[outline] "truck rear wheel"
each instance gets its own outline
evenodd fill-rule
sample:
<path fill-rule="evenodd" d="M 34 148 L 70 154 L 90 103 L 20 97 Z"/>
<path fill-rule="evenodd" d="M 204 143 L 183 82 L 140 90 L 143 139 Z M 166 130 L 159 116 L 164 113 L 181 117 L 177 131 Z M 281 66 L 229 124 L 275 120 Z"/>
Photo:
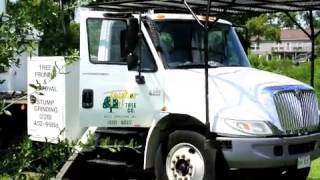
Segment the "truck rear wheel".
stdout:
<path fill-rule="evenodd" d="M 215 168 L 216 154 L 216 150 L 212 149 L 208 150 L 204 148 L 205 144 L 205 137 L 197 132 L 181 130 L 170 133 L 167 144 L 162 144 L 158 150 L 156 159 L 155 168 L 155 172 L 157 180 L 210 180 L 215 180 L 216 178 Z"/>

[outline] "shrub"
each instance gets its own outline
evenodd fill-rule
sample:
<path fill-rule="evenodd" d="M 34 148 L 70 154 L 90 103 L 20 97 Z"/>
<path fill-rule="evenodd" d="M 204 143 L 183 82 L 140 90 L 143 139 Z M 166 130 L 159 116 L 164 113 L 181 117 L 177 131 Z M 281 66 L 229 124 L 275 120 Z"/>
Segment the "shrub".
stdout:
<path fill-rule="evenodd" d="M 31 141 L 27 136 L 19 143 L 9 148 L 7 152 L 2 152 L 0 156 L 0 178 L 11 177 L 15 179 L 25 179 L 30 176 L 37 176 L 37 179 L 48 179 L 55 176 L 62 166 L 70 156 L 73 150 L 73 144 L 68 141 L 59 142 L 58 144 L 45 143 L 35 142 Z"/>
<path fill-rule="evenodd" d="M 255 54 L 251 52 L 250 51 L 249 58 L 251 65 L 255 68 L 276 73 L 284 75 L 303 82 L 307 84 L 310 84 L 310 63 L 305 63 L 297 65 L 293 64 L 291 60 L 287 59 L 284 59 L 274 58 L 270 60 L 266 60 L 266 59 Z M 318 58 L 315 62 L 315 84 L 314 88 L 315 88 L 318 99 L 320 100 L 320 63 Z"/>

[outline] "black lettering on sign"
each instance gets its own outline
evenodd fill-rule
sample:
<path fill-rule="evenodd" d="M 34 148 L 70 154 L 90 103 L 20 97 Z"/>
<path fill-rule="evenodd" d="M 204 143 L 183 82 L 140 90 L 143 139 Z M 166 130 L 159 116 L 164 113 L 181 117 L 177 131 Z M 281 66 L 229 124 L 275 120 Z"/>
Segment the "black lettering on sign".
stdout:
<path fill-rule="evenodd" d="M 37 104 L 42 105 L 47 105 L 52 106 L 54 104 L 54 100 L 49 100 L 37 99 Z"/>
<path fill-rule="evenodd" d="M 39 65 L 40 69 L 40 70 L 45 71 L 51 71 L 51 65 Z"/>
<path fill-rule="evenodd" d="M 51 92 L 57 92 L 57 90 L 55 86 L 41 86 L 41 88 L 40 89 L 44 91 Z"/>
<path fill-rule="evenodd" d="M 57 113 L 58 111 L 58 107 L 50 107 L 38 106 L 34 106 L 34 111 L 50 112 Z"/>
<path fill-rule="evenodd" d="M 41 121 L 34 121 L 34 125 L 37 126 L 42 127 L 43 126 L 43 122 Z"/>
<path fill-rule="evenodd" d="M 50 114 L 39 114 L 39 119 L 44 120 L 52 120 L 52 115 Z"/>
<path fill-rule="evenodd" d="M 50 72 L 35 72 L 35 77 L 42 78 L 50 78 L 51 74 Z"/>
<path fill-rule="evenodd" d="M 45 122 L 45 126 L 48 128 L 59 128 L 58 123 L 54 122 Z"/>

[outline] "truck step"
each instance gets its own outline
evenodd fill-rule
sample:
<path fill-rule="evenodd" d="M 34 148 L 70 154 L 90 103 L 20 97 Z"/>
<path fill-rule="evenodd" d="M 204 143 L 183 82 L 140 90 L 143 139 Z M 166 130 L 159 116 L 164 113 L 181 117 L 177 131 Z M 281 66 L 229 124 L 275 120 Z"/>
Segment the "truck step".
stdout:
<path fill-rule="evenodd" d="M 127 149 L 127 148 L 121 150 L 117 152 L 115 152 L 105 149 L 99 148 L 97 148 L 91 152 L 83 153 L 86 155 L 88 163 L 93 162 L 91 163 L 96 162 L 97 164 L 101 164 L 110 165 L 121 166 L 121 165 L 129 167 L 134 166 L 138 168 L 142 168 L 143 166 L 143 160 L 142 162 L 143 157 L 143 153 L 139 153 L 131 149 Z"/>
<path fill-rule="evenodd" d="M 147 180 L 152 180 L 153 175 L 149 172 L 145 171 L 141 168 L 135 166 L 123 161 L 118 161 L 102 159 L 91 159 L 93 160 L 88 160 L 86 161 L 88 170 L 90 170 L 90 174 L 94 174 L 96 175 L 100 174 L 105 175 L 106 171 L 107 172 L 109 177 L 113 177 L 116 179 L 121 179 L 125 180 L 134 179 L 141 179 L 145 180 L 146 177 L 148 177 Z"/>
<path fill-rule="evenodd" d="M 122 129 L 112 128 L 100 127 L 94 132 L 97 134 L 101 134 L 122 135 L 137 135 L 141 133 L 141 132 L 134 130 L 130 130 Z"/>
<path fill-rule="evenodd" d="M 101 179 L 101 178 L 113 180 L 152 180 L 154 176 L 152 172 L 147 172 L 143 170 L 143 160 L 145 139 L 148 131 L 141 128 L 134 129 L 116 128 L 98 128 L 94 130 L 96 137 L 95 148 L 81 152 L 72 158 L 72 162 L 65 166 L 63 171 L 58 175 L 63 179 Z M 128 148 L 127 144 L 133 145 Z M 133 146 L 139 148 L 129 148 Z"/>
<path fill-rule="evenodd" d="M 74 160 L 73 165 L 68 168 L 68 169 L 60 179 L 70 180 L 87 179 L 95 179 L 118 180 L 151 180 L 155 178 L 153 172 L 144 171 L 141 167 L 137 167 L 134 165 L 124 161 L 111 160 L 107 159 L 96 158 L 92 157 L 92 154 L 80 153 Z"/>
<path fill-rule="evenodd" d="M 132 168 L 133 166 L 134 165 L 130 165 L 123 161 L 108 160 L 104 159 L 93 159 L 85 161 L 89 164 L 94 165 L 100 165 L 104 166 L 109 167 L 109 166 L 115 168 L 117 167 L 122 168 Z"/>

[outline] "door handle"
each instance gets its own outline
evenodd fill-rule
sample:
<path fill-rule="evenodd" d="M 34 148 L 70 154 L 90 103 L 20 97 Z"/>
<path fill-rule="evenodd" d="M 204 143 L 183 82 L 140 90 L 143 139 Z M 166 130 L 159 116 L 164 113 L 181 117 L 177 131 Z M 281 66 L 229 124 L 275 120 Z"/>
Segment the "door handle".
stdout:
<path fill-rule="evenodd" d="M 84 89 L 82 93 L 82 107 L 86 109 L 92 108 L 94 103 L 93 102 L 93 90 L 91 89 Z"/>

